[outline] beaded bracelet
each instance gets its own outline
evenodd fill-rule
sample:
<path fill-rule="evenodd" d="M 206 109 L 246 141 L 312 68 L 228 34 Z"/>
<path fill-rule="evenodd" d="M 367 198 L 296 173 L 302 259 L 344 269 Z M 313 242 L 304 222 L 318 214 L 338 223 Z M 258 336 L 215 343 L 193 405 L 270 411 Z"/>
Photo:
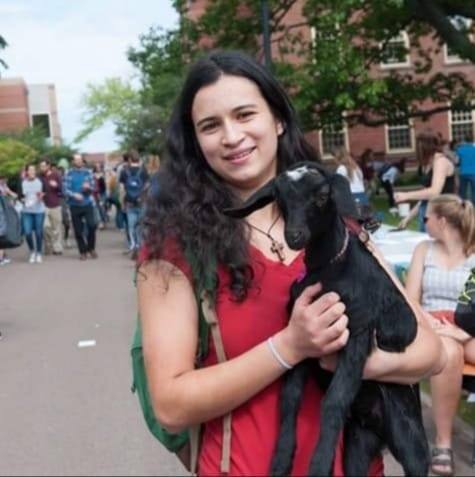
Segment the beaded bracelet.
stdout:
<path fill-rule="evenodd" d="M 275 346 L 273 342 L 272 337 L 269 337 L 267 341 L 268 346 L 274 357 L 279 363 L 282 367 L 288 370 L 292 369 L 294 367 L 293 366 L 289 364 L 284 360 L 275 347 Z"/>

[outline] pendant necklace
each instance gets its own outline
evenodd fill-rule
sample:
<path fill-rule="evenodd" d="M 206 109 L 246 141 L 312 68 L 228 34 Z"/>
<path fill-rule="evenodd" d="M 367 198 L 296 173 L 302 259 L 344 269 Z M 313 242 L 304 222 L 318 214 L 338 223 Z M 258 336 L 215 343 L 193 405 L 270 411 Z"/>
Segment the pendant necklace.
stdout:
<path fill-rule="evenodd" d="M 267 237 L 271 242 L 270 250 L 272 254 L 276 255 L 282 264 L 285 260 L 284 247 L 283 243 L 276 240 L 270 233 L 272 229 L 277 222 L 280 217 L 280 213 L 270 226 L 267 232 L 247 222 L 249 226 Z"/>

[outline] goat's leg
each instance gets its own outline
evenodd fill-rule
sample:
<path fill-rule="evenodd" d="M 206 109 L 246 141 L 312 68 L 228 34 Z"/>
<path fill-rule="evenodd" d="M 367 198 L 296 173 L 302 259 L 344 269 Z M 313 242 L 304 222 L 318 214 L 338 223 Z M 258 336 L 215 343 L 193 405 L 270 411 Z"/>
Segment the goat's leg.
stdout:
<path fill-rule="evenodd" d="M 379 348 L 391 352 L 402 352 L 415 338 L 417 331 L 417 322 L 412 310 L 398 291 L 389 289 L 382 301 L 382 307 L 377 312 L 376 340 Z"/>
<path fill-rule="evenodd" d="M 345 475 L 350 476 L 367 476 L 371 463 L 381 450 L 383 446 L 382 439 L 370 428 L 362 426 L 358 419 L 350 418 L 345 426 L 344 455 L 344 467 Z"/>
<path fill-rule="evenodd" d="M 320 436 L 312 458 L 308 475 L 322 477 L 331 476 L 336 445 L 340 434 L 342 430 L 351 405 L 360 388 L 363 370 L 370 347 L 370 331 L 366 330 L 355 336 L 351 336 L 345 348 L 341 351 L 335 373 L 323 400 L 320 425 Z"/>
<path fill-rule="evenodd" d="M 296 429 L 297 415 L 300 408 L 302 398 L 306 380 L 309 373 L 308 362 L 302 362 L 286 374 L 282 388 L 280 399 L 280 427 L 279 434 L 272 461 L 270 474 L 274 476 L 280 476 L 289 475 L 291 471 L 296 445 Z"/>
<path fill-rule="evenodd" d="M 380 386 L 383 394 L 384 420 L 386 430 L 385 435 L 387 444 L 389 449 L 402 466 L 406 476 L 428 476 L 430 461 L 429 448 L 422 419 L 422 415 L 418 399 L 415 393 L 414 387 L 394 384 L 385 384 Z"/>

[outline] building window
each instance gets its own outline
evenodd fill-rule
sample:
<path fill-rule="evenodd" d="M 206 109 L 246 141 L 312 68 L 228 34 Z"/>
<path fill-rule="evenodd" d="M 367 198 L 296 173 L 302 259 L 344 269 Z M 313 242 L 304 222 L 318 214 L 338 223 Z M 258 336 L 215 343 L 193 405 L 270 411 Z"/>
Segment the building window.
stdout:
<path fill-rule="evenodd" d="M 385 68 L 404 67 L 410 66 L 409 46 L 410 48 L 409 37 L 405 31 L 401 31 L 398 35 L 390 39 L 384 47 L 382 54 L 382 58 L 381 67 Z"/>
<path fill-rule="evenodd" d="M 465 110 L 451 110 L 449 113 L 449 117 L 451 134 L 451 138 L 453 141 L 460 142 L 467 140 L 471 142 L 474 140 L 474 115 L 473 110 L 467 109 Z"/>
<path fill-rule="evenodd" d="M 413 132 L 409 119 L 399 120 L 397 119 L 387 124 L 386 129 L 386 136 L 387 152 L 413 151 Z"/>
<path fill-rule="evenodd" d="M 51 137 L 50 123 L 49 114 L 35 114 L 33 115 L 32 116 L 32 126 L 35 128 L 41 129 L 43 132 L 45 137 L 47 138 Z"/>
<path fill-rule="evenodd" d="M 347 132 L 346 127 L 344 122 L 343 122 L 324 126 L 320 132 L 320 140 L 321 150 L 322 156 L 327 157 L 332 155 L 335 149 L 347 146 Z"/>
<path fill-rule="evenodd" d="M 450 17 L 450 21 L 455 28 L 460 31 L 465 31 L 468 33 L 472 25 L 472 21 L 471 19 L 459 16 Z M 452 63 L 457 63 L 468 62 L 468 60 L 460 58 L 457 53 L 450 49 L 447 44 L 444 44 L 444 57 L 445 63 L 451 64 Z M 472 39 L 472 35 L 468 36 Z"/>

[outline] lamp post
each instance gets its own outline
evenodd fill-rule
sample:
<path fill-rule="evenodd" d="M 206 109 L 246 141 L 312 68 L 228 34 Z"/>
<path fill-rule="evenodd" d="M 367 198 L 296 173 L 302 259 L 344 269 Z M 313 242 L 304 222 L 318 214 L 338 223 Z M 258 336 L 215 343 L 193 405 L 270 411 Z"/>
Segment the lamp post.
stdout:
<path fill-rule="evenodd" d="M 264 52 L 265 66 L 270 70 L 272 70 L 272 65 L 271 46 L 270 41 L 269 18 L 269 11 L 268 4 L 267 0 L 261 0 L 261 20 L 262 24 L 263 46 Z"/>

